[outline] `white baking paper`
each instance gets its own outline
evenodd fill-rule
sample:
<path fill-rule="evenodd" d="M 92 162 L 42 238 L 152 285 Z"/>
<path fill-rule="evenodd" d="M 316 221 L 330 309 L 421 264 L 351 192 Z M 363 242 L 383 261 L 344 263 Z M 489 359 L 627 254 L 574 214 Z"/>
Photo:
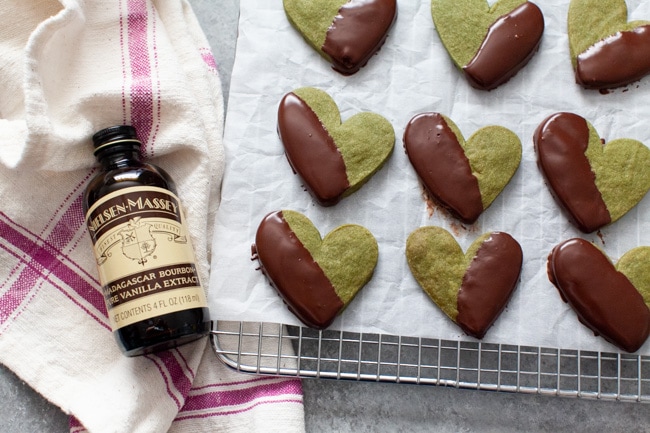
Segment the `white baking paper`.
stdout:
<path fill-rule="evenodd" d="M 553 246 L 571 237 L 582 237 L 601 246 L 614 261 L 630 248 L 650 244 L 650 200 L 648 196 L 621 220 L 593 235 L 584 235 L 567 222 L 549 193 L 538 170 L 532 140 L 534 130 L 545 117 L 560 111 L 576 112 L 590 121 L 605 140 L 628 137 L 650 144 L 650 78 L 607 94 L 584 90 L 575 83 L 568 52 L 566 22 L 569 0 L 536 0 L 545 15 L 545 29 L 539 52 L 522 71 L 507 83 L 490 92 L 473 90 L 453 65 L 433 27 L 429 1 L 398 1 L 398 18 L 383 47 L 358 74 L 347 77 L 336 73 L 289 24 L 279 0 L 241 0 L 239 36 L 229 99 L 225 133 L 226 167 L 221 204 L 216 221 L 212 259 L 210 303 L 214 319 L 299 324 L 251 259 L 251 247 L 259 223 L 268 212 L 287 208 L 306 214 L 323 235 L 343 223 L 357 223 L 371 230 L 379 243 L 380 259 L 373 278 L 335 321 L 330 329 L 474 341 L 465 334 L 432 303 L 411 276 L 404 254 L 406 238 L 416 227 L 435 224 L 451 231 L 465 250 L 481 233 L 497 230 L 508 232 L 521 243 L 525 258 L 519 287 L 483 341 L 523 345 L 604 351 L 619 351 L 583 326 L 546 277 L 546 259 Z M 359 111 L 373 111 L 386 117 L 394 127 L 397 139 L 391 160 L 360 190 L 330 209 L 321 207 L 306 192 L 288 164 L 276 132 L 277 106 L 283 95 L 302 86 L 317 87 L 329 93 L 339 105 L 343 121 Z M 440 210 L 428 208 L 419 182 L 403 150 L 402 131 L 414 115 L 434 110 L 450 117 L 467 138 L 478 129 L 492 124 L 508 127 L 520 137 L 524 149 L 521 165 L 511 182 L 474 225 L 466 228 Z M 628 0 L 631 19 L 650 18 L 650 2 Z M 650 341 L 638 353 L 650 354 Z"/>

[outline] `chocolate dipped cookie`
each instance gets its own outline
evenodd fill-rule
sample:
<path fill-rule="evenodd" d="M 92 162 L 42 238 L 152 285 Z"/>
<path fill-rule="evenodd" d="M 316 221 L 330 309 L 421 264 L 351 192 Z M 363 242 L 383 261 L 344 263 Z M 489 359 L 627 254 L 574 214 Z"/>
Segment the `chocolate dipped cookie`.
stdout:
<path fill-rule="evenodd" d="M 486 0 L 431 0 L 431 11 L 436 30 L 442 42 L 454 63 L 464 74 L 469 83 L 475 88 L 483 90 L 491 90 L 506 82 L 528 63 L 538 49 L 544 30 L 544 17 L 538 6 L 531 2 L 523 0 L 500 0 L 490 6 Z"/>
<path fill-rule="evenodd" d="M 390 122 L 378 114 L 369 112 L 358 113 L 342 123 L 338 107 L 334 101 L 326 92 L 310 87 L 305 87 L 293 91 L 283 97 L 278 110 L 278 133 L 283 144 L 287 158 L 294 171 L 302 180 L 305 187 L 322 206 L 332 206 L 361 187 L 384 165 L 393 151 L 395 140 L 394 130 Z"/>
<path fill-rule="evenodd" d="M 521 161 L 522 149 L 520 140 L 512 131 L 500 126 L 489 126 L 476 131 L 466 142 L 459 129 L 451 119 L 439 113 L 430 112 L 417 115 L 409 122 L 405 130 L 403 139 L 405 150 L 411 163 L 431 198 L 464 223 L 471 224 L 475 222 L 484 210 L 488 208 L 513 177 Z"/>
<path fill-rule="evenodd" d="M 639 80 L 650 72 L 650 21 L 628 21 L 628 12 L 625 0 L 571 0 L 568 15 L 568 28 L 570 55 L 575 74 L 576 82 L 587 89 L 609 89 L 623 86 Z"/>
<path fill-rule="evenodd" d="M 638 203 L 650 189 L 650 150 L 641 142 L 631 139 L 617 139 L 605 144 L 593 126 L 585 119 L 577 114 L 562 112 L 550 116 L 539 125 L 534 134 L 534 144 L 537 155 L 538 165 L 554 198 L 567 215 L 570 221 L 584 233 L 589 233 L 618 220 Z"/>
<path fill-rule="evenodd" d="M 397 0 L 283 0 L 284 10 L 291 24 L 320 55 L 330 62 L 335 70 L 345 75 L 350 75 L 359 71 L 382 46 L 397 15 Z"/>
<path fill-rule="evenodd" d="M 548 278 L 558 290 L 564 302 L 568 303 L 577 315 L 578 320 L 598 335 L 618 347 L 628 352 L 635 352 L 644 344 L 650 332 L 650 247 L 639 247 L 629 251 L 614 265 L 604 252 L 585 240 L 576 238 L 565 241 L 555 247 L 549 255 L 547 264 Z"/>
<path fill-rule="evenodd" d="M 406 245 L 406 256 L 409 267 L 417 282 L 437 306 L 467 334 L 481 339 L 499 316 L 510 298 L 518 283 L 523 260 L 522 250 L 518 242 L 508 234 L 503 232 L 495 232 L 487 233 L 475 240 L 464 255 L 460 246 L 449 232 L 440 227 L 428 226 L 417 229 L 409 235 Z"/>
<path fill-rule="evenodd" d="M 292 210 L 283 210 L 270 213 L 262 221 L 257 229 L 253 251 L 253 258 L 258 260 L 262 271 L 290 309 L 305 325 L 317 329 L 327 328 L 352 300 L 360 289 L 371 279 L 378 260 L 378 247 L 374 236 L 366 229 L 357 225 L 343 225 L 333 230 L 323 238 L 308 218 L 302 214 Z"/>

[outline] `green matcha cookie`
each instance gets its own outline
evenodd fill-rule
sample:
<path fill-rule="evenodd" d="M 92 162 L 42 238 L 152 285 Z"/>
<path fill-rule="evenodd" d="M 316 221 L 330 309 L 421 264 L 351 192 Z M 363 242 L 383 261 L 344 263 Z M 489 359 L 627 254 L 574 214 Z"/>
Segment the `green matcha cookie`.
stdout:
<path fill-rule="evenodd" d="M 468 224 L 475 222 L 483 211 L 490 205 L 510 181 L 520 164 L 522 153 L 521 141 L 513 132 L 501 126 L 489 126 L 476 131 L 466 142 L 457 126 L 447 117 L 438 113 L 424 113 L 416 116 L 409 122 L 404 133 L 404 145 L 410 161 L 419 177 L 432 198 L 450 212 L 455 217 Z"/>
<path fill-rule="evenodd" d="M 293 313 L 306 325 L 318 329 L 323 329 L 329 326 L 336 316 L 341 313 L 365 284 L 371 279 L 378 260 L 378 248 L 376 240 L 368 230 L 358 225 L 343 225 L 335 229 L 322 239 L 319 232 L 307 217 L 295 211 L 283 210 L 268 214 L 259 225 L 256 235 L 254 249 L 254 258 L 258 259 L 262 270 Z"/>
<path fill-rule="evenodd" d="M 465 254 L 451 234 L 442 228 L 433 226 L 418 228 L 408 237 L 406 245 L 406 256 L 409 267 L 416 281 L 439 308 L 468 334 L 480 339 L 499 316 L 517 285 L 523 260 L 522 250 L 518 242 L 507 233 L 495 232 L 484 234 L 472 243 Z"/>
<path fill-rule="evenodd" d="M 548 278 L 559 291 L 563 300 L 575 311 L 578 320 L 594 332 L 595 336 L 600 336 L 625 351 L 636 352 L 646 341 L 650 333 L 650 247 L 640 247 L 627 251 L 615 266 L 602 250 L 583 239 L 575 238 L 563 242 L 555 247 L 549 255 L 547 263 Z"/>
<path fill-rule="evenodd" d="M 314 88 L 300 88 L 284 96 L 278 110 L 278 132 L 283 143 L 287 157 L 293 169 L 302 179 L 306 187 L 321 205 L 330 206 L 356 191 L 383 166 L 391 154 L 394 147 L 395 135 L 392 125 L 380 115 L 369 112 L 358 113 L 342 123 L 337 105 L 327 93 Z"/>
<path fill-rule="evenodd" d="M 437 33 L 456 66 L 463 71 L 465 76 L 473 87 L 484 90 L 490 90 L 506 82 L 527 64 L 539 47 L 544 29 L 544 20 L 542 12 L 535 4 L 524 0 L 500 0 L 490 7 L 486 0 L 431 0 L 431 11 Z"/>
<path fill-rule="evenodd" d="M 616 265 L 616 269 L 627 277 L 637 290 L 641 294 L 645 304 L 650 308 L 650 247 L 644 246 L 632 249 L 625 253 L 618 261 Z"/>
<path fill-rule="evenodd" d="M 550 116 L 539 125 L 534 135 L 534 142 L 538 160 L 538 166 L 546 178 L 547 183 L 559 205 L 566 211 L 571 221 L 583 232 L 589 233 L 618 220 L 637 204 L 650 189 L 650 150 L 641 142 L 631 139 L 615 139 L 605 145 L 593 125 L 579 115 L 563 112 Z"/>
<path fill-rule="evenodd" d="M 347 75 L 356 73 L 382 46 L 396 17 L 397 11 L 396 0 L 283 0 L 285 12 L 290 22 L 313 48 L 333 65 L 334 69 L 343 74 Z"/>
<path fill-rule="evenodd" d="M 650 21 L 628 21 L 628 14 L 625 0 L 572 0 L 569 7 L 568 18 L 568 28 L 570 55 L 577 83 L 588 89 L 607 89 L 623 86 L 638 80 L 650 72 Z"/>

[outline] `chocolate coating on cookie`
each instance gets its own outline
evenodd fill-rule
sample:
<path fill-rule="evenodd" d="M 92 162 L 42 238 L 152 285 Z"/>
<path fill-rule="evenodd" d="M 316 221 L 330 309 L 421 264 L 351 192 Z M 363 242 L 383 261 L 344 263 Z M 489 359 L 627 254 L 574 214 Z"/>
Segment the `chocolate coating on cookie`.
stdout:
<path fill-rule="evenodd" d="M 295 315 L 308 326 L 318 329 L 323 329 L 329 326 L 344 305 L 338 296 L 332 284 L 323 271 L 297 237 L 283 217 L 282 211 L 270 213 L 265 217 L 258 228 L 255 240 L 254 251 L 262 270 Z"/>
<path fill-rule="evenodd" d="M 576 74 L 576 82 L 587 89 L 605 89 L 623 86 L 638 80 L 650 72 L 650 25 L 644 25 L 629 31 L 619 32 L 600 41 L 582 53 L 577 56 Z"/>
<path fill-rule="evenodd" d="M 456 323 L 468 334 L 481 339 L 502 311 L 518 283 L 523 260 L 523 255 L 521 247 L 518 242 L 507 233 L 499 232 L 493 232 L 480 246 L 463 277 L 462 283 L 458 294 Z"/>
<path fill-rule="evenodd" d="M 383 44 L 387 36 L 388 31 L 396 18 L 397 10 L 396 0 L 352 0 L 341 7 L 337 16 L 327 32 L 325 41 L 321 50 L 329 56 L 335 70 L 346 75 L 354 74 L 367 63 L 371 56 L 375 54 Z"/>
<path fill-rule="evenodd" d="M 467 79 L 473 87 L 483 90 L 491 90 L 506 82 L 528 63 L 538 49 L 544 30 L 544 18 L 540 8 L 533 3 L 526 2 L 509 13 L 502 16 L 491 25 L 481 46 L 473 58 L 463 69 Z"/>
<path fill-rule="evenodd" d="M 616 270 L 614 266 L 602 252 L 590 243 L 582 239 L 576 238 L 564 242 L 554 248 L 549 256 L 547 266 L 549 279 L 558 289 L 563 299 L 574 309 L 581 323 L 616 346 L 628 352 L 635 352 L 642 346 L 650 333 L 650 311 L 644 302 L 643 298 L 626 276 Z"/>
<path fill-rule="evenodd" d="M 483 206 L 478 181 L 472 173 L 471 166 L 457 137 L 448 125 L 443 116 L 438 113 L 424 113 L 414 117 L 406 127 L 403 140 L 408 157 L 426 188 L 432 197 L 458 219 L 469 224 L 475 222 L 483 211 Z"/>
<path fill-rule="evenodd" d="M 278 132 L 284 146 L 287 158 L 294 171 L 305 181 L 305 186 L 322 206 L 329 206 L 336 204 L 341 198 L 350 185 L 348 179 L 344 159 L 332 138 L 312 109 L 299 97 L 293 93 L 288 93 L 281 101 L 278 111 Z"/>
<path fill-rule="evenodd" d="M 580 116 L 570 113 L 557 113 L 544 120 L 536 130 L 534 136 L 534 143 L 538 159 L 538 166 L 545 177 L 557 202 L 566 212 L 571 221 L 584 233 L 590 233 L 611 222 L 611 217 L 603 198 L 595 183 L 595 175 L 585 153 L 589 143 L 589 128 L 586 120 Z"/>

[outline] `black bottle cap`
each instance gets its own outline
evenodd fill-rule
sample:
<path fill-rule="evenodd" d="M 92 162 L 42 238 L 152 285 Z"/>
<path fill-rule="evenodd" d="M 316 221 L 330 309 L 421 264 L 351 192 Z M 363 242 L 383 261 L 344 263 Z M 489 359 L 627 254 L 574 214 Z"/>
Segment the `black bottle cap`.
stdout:
<path fill-rule="evenodd" d="M 126 144 L 132 146 L 140 147 L 142 143 L 138 140 L 135 128 L 129 125 L 117 125 L 103 129 L 95 133 L 92 138 L 95 150 L 93 154 L 97 155 L 99 151 L 109 146 L 120 144 Z"/>

